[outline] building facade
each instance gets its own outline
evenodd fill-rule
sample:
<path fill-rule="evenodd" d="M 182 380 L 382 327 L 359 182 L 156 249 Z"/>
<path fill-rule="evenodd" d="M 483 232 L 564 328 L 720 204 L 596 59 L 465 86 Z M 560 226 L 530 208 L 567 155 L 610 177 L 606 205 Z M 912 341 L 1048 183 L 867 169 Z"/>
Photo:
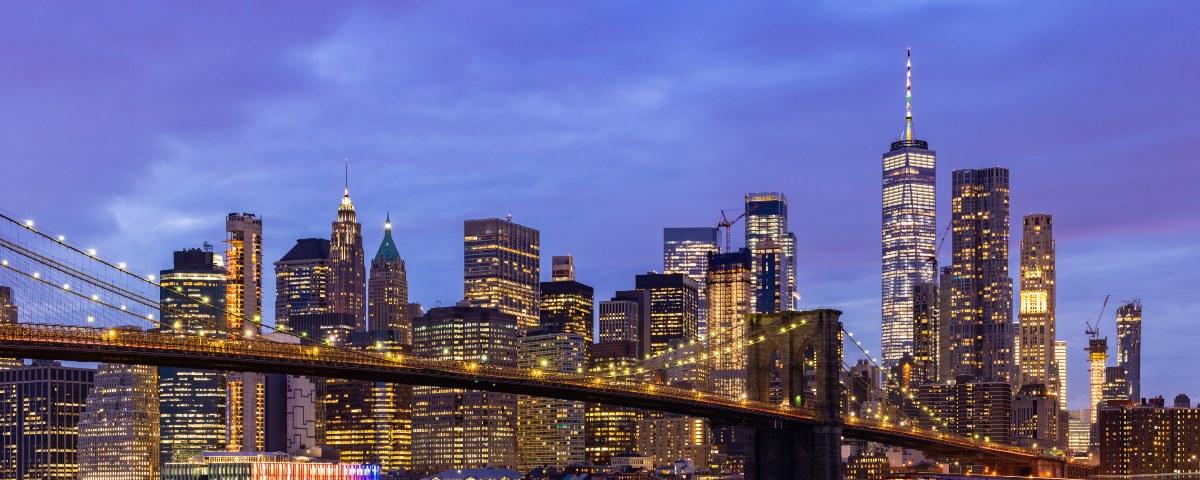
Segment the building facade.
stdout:
<path fill-rule="evenodd" d="M 928 383 L 937 382 L 938 378 L 941 344 L 942 337 L 940 327 L 939 305 L 940 299 L 938 284 L 934 282 L 919 282 L 914 285 L 912 297 L 912 348 L 911 357 L 914 371 L 912 373 L 914 383 Z"/>
<path fill-rule="evenodd" d="M 414 386 L 412 406 L 413 469 L 420 472 L 436 472 L 450 469 L 489 467 L 514 468 L 517 464 L 516 441 L 517 395 L 474 390 L 421 386 Z M 431 309 L 413 322 L 414 354 L 418 356 L 516 368 L 519 330 L 516 317 L 491 308 L 458 306 Z"/>
<path fill-rule="evenodd" d="M 330 243 L 326 238 L 305 238 L 297 240 L 295 245 L 278 261 L 274 263 L 276 281 L 275 312 L 276 327 L 282 330 L 289 330 L 292 316 L 326 313 L 330 311 L 328 293 L 330 269 L 329 265 Z"/>
<path fill-rule="evenodd" d="M 1200 421 L 1200 408 L 1166 408 L 1162 396 L 1136 404 L 1131 401 L 1113 401 L 1102 406 L 1098 415 L 1096 430 L 1099 445 L 1100 475 L 1144 475 L 1190 473 L 1200 472 Z"/>
<path fill-rule="evenodd" d="M 710 256 L 706 272 L 706 279 L 710 329 L 711 361 L 709 382 L 712 391 L 731 398 L 744 398 L 746 394 L 746 353 L 740 342 L 747 334 L 746 316 L 752 312 L 753 295 L 752 274 L 752 258 L 748 249 L 742 249 L 737 252 L 715 254 Z"/>
<path fill-rule="evenodd" d="M 399 332 L 402 344 L 411 344 L 411 326 L 407 312 L 408 304 L 408 283 L 405 264 L 399 253 L 392 236 L 392 225 L 389 214 L 385 222 L 383 238 L 375 256 L 371 262 L 370 277 L 368 283 L 368 318 L 370 331 L 394 331 Z"/>
<path fill-rule="evenodd" d="M 381 477 L 380 466 L 345 463 L 338 463 L 294 457 L 276 452 L 271 453 L 253 452 L 238 453 L 218 452 L 209 452 L 183 461 L 164 464 L 162 480 L 207 480 L 211 479 L 234 480 L 251 480 L 285 478 L 291 480 L 377 480 Z"/>
<path fill-rule="evenodd" d="M 86 400 L 78 425 L 79 436 L 78 445 L 79 480 L 158 480 L 160 473 L 160 442 L 157 368 L 149 366 L 114 364 L 100 364 L 94 376 L 94 385 Z"/>
<path fill-rule="evenodd" d="M 639 422 L 645 415 L 642 411 L 632 408 L 590 402 L 586 404 L 585 423 L 585 447 L 587 461 L 594 465 L 608 465 L 612 457 L 637 450 L 637 430 Z M 616 373 L 624 374 L 627 369 L 636 368 L 639 361 L 638 344 L 632 341 L 614 341 L 588 345 L 590 352 L 589 367 L 595 374 Z"/>
<path fill-rule="evenodd" d="M 518 470 L 527 471 L 539 467 L 564 467 L 583 464 L 585 460 L 585 404 L 581 402 L 522 395 L 518 398 L 517 435 Z M 582 335 L 553 327 L 541 327 L 530 331 L 518 340 L 518 366 L 523 369 L 570 373 L 581 373 L 585 368 L 587 343 Z"/>
<path fill-rule="evenodd" d="M 226 251 L 227 266 L 225 303 L 227 310 L 226 317 L 229 335 L 251 335 L 259 333 L 262 316 L 262 219 L 253 214 L 247 213 L 230 213 L 226 221 L 227 240 Z M 226 381 L 227 392 L 226 429 L 227 448 L 232 451 L 261 451 L 264 447 L 265 412 L 263 374 L 248 372 L 229 372 Z"/>
<path fill-rule="evenodd" d="M 778 299 L 776 307 L 773 311 L 793 310 L 799 297 L 796 281 L 795 261 L 796 253 L 796 243 L 795 234 L 788 230 L 788 203 L 785 195 L 777 192 L 747 193 L 744 198 L 745 212 L 745 244 L 755 258 L 754 273 L 756 296 L 770 296 Z M 763 281 L 773 277 L 761 275 L 759 271 L 762 265 L 758 257 L 770 254 L 778 247 L 778 261 L 775 266 L 779 273 L 778 280 Z M 755 313 L 770 313 L 760 309 Z"/>
<path fill-rule="evenodd" d="M 648 354 L 654 356 L 664 352 L 671 347 L 671 342 L 686 342 L 697 338 L 698 293 L 696 283 L 685 274 L 666 274 L 648 273 L 636 276 L 635 289 L 648 291 L 649 297 L 649 309 Z"/>
<path fill-rule="evenodd" d="M 1052 217 L 1048 214 L 1031 214 L 1023 218 L 1023 234 L 1020 246 L 1020 282 L 1019 337 L 1021 347 L 1019 361 L 1020 384 L 1025 385 L 1045 384 L 1048 395 L 1059 399 L 1058 371 L 1055 356 L 1056 327 L 1055 316 L 1056 293 L 1055 254 Z"/>
<path fill-rule="evenodd" d="M 1089 340 L 1087 351 L 1089 360 L 1089 402 L 1088 409 L 1090 413 L 1089 423 L 1093 424 L 1097 421 L 1098 407 L 1102 402 L 1104 387 L 1107 377 L 1106 367 L 1107 359 L 1107 338 L 1098 338 L 1094 337 Z"/>
<path fill-rule="evenodd" d="M 86 397 L 93 384 L 94 370 L 64 366 L 58 362 L 35 360 L 30 365 L 0 371 L 0 478 L 20 479 L 75 480 L 79 474 L 78 449 L 78 424 L 85 409 Z"/>
<path fill-rule="evenodd" d="M 663 274 L 681 273 L 688 276 L 697 283 L 699 312 L 697 323 L 699 335 L 706 336 L 708 331 L 706 278 L 709 256 L 720 253 L 719 229 L 711 227 L 687 227 L 683 228 L 663 228 Z"/>
<path fill-rule="evenodd" d="M 569 333 L 580 335 L 587 344 L 593 343 L 594 292 L 592 287 L 571 279 L 560 278 L 550 282 L 542 282 L 540 286 L 541 295 L 539 303 L 540 326 Z"/>
<path fill-rule="evenodd" d="M 906 67 L 906 108 L 905 129 L 899 140 L 892 142 L 889 151 L 882 155 L 882 315 L 881 341 L 882 358 L 887 366 L 894 366 L 906 354 L 912 355 L 914 338 L 912 317 L 914 285 L 933 282 L 936 272 L 936 152 L 930 149 L 928 143 L 915 137 L 911 105 L 911 51 L 909 57 Z"/>
<path fill-rule="evenodd" d="M 350 197 L 347 184 L 338 209 L 336 219 L 332 224 L 330 244 L 330 272 L 328 293 L 332 312 L 353 315 L 356 330 L 366 330 L 366 274 L 365 255 L 362 242 L 361 225 L 357 220 L 355 209 Z"/>
<path fill-rule="evenodd" d="M 464 222 L 464 298 L 470 305 L 497 309 L 502 312 L 516 317 L 522 332 L 539 325 L 540 237 L 538 230 L 515 223 L 508 219 L 486 219 L 468 220 Z"/>
<path fill-rule="evenodd" d="M 1014 335 L 1012 320 L 1012 280 L 1008 272 L 1009 214 L 1009 173 L 1007 169 L 996 167 L 976 170 L 957 170 L 953 172 L 952 222 L 953 256 L 949 317 L 949 367 L 954 376 L 969 375 L 979 380 L 1015 382 Z"/>
<path fill-rule="evenodd" d="M 14 324 L 18 323 L 18 308 L 13 297 L 13 293 L 11 288 L 7 286 L 0 286 L 0 324 Z M 22 360 L 14 358 L 0 358 L 0 369 L 19 367 L 24 365 Z"/>
<path fill-rule="evenodd" d="M 160 435 L 160 464 L 176 460 L 184 460 L 205 451 L 217 451 L 226 449 L 227 380 L 224 372 L 186 368 L 160 367 L 158 387 Z M 191 335 L 225 335 L 230 322 L 226 321 L 226 270 L 218 265 L 211 250 L 188 249 L 175 252 L 173 269 L 160 271 L 160 307 L 162 323 L 173 331 Z"/>
<path fill-rule="evenodd" d="M 617 291 L 611 300 L 599 302 L 598 335 L 598 343 L 631 342 L 637 346 L 637 357 L 641 358 L 649 351 L 650 311 L 650 299 L 649 292 L 645 290 Z"/>
<path fill-rule="evenodd" d="M 1117 329 L 1117 365 L 1123 371 L 1123 375 L 1129 389 L 1129 399 L 1139 401 L 1141 392 L 1140 371 L 1142 324 L 1142 306 L 1140 300 L 1132 300 L 1122 304 L 1116 311 Z"/>

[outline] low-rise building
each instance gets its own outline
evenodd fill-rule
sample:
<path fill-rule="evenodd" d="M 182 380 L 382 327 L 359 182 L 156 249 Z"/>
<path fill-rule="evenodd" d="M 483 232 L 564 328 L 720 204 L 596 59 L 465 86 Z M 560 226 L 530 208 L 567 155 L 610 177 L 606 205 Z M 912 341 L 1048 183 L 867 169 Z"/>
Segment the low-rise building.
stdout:
<path fill-rule="evenodd" d="M 162 466 L 162 480 L 207 480 L 211 479 L 234 480 L 280 479 L 301 480 L 378 480 L 380 476 L 380 468 L 376 465 L 348 464 L 329 462 L 314 458 L 299 456 L 294 457 L 278 452 L 209 452 L 196 456 L 185 462 L 168 462 Z"/>

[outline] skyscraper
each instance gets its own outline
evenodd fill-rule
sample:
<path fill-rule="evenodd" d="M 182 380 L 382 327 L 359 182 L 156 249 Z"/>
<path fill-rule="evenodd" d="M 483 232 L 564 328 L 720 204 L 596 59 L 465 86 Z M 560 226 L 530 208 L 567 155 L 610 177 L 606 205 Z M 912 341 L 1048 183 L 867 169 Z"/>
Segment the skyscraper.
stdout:
<path fill-rule="evenodd" d="M 86 405 L 79 421 L 78 459 L 80 480 L 157 480 L 160 468 L 159 458 L 160 446 L 158 386 L 156 368 L 151 366 L 112 364 L 100 364 L 94 378 L 94 386 L 86 400 Z"/>
<path fill-rule="evenodd" d="M 905 127 L 900 139 L 891 143 L 889 151 L 883 154 L 882 183 L 882 357 L 886 365 L 894 367 L 904 355 L 913 353 L 913 289 L 916 284 L 934 282 L 936 270 L 936 152 L 929 149 L 928 143 L 915 137 L 911 104 L 911 51 L 909 51 L 906 69 Z"/>
<path fill-rule="evenodd" d="M 1117 325 L 1117 364 L 1124 373 L 1124 377 L 1129 387 L 1129 398 L 1135 402 L 1140 399 L 1140 363 L 1142 319 L 1142 306 L 1140 300 L 1132 300 L 1122 304 L 1116 311 Z"/>
<path fill-rule="evenodd" d="M 617 291 L 611 300 L 599 302 L 599 324 L 598 343 L 631 342 L 636 348 L 635 357 L 642 358 L 649 350 L 650 295 L 648 291 L 642 290 Z"/>
<path fill-rule="evenodd" d="M 1057 393 L 1060 400 L 1060 409 L 1066 409 L 1066 399 L 1069 398 L 1067 384 L 1067 344 L 1066 340 L 1056 340 L 1054 354 L 1058 389 Z"/>
<path fill-rule="evenodd" d="M 792 310 L 799 297 L 796 281 L 796 243 L 795 234 L 788 230 L 788 203 L 785 195 L 777 192 L 746 193 L 744 200 L 745 206 L 745 229 L 746 247 L 755 258 L 754 277 L 756 296 L 763 296 L 765 292 L 778 299 L 774 310 L 757 309 L 757 313 Z M 757 257 L 769 254 L 776 246 L 780 252 L 776 266 L 780 279 L 764 281 L 764 276 L 759 273 L 763 263 Z"/>
<path fill-rule="evenodd" d="M 1044 384 L 1048 395 L 1059 398 L 1059 386 L 1054 383 L 1058 376 L 1055 370 L 1055 313 L 1056 297 L 1055 246 L 1053 237 L 1052 218 L 1049 214 L 1032 214 L 1024 217 L 1020 256 L 1020 279 L 1019 336 L 1021 348 L 1019 362 L 1020 378 L 1023 385 Z"/>
<path fill-rule="evenodd" d="M 1107 338 L 1098 338 L 1094 336 L 1089 341 L 1087 350 L 1089 361 L 1089 399 L 1090 423 L 1095 423 L 1098 415 L 1098 407 L 1101 403 L 1103 398 L 1103 390 L 1106 379 L 1107 345 Z"/>
<path fill-rule="evenodd" d="M 411 326 L 407 312 L 408 304 L 408 284 L 405 264 L 399 253 L 392 236 L 392 226 L 389 213 L 384 226 L 384 236 L 375 256 L 371 262 L 370 278 L 368 283 L 369 297 L 369 331 L 393 330 L 400 333 L 402 344 L 411 344 Z"/>
<path fill-rule="evenodd" d="M 686 342 L 697 338 L 698 291 L 696 282 L 685 274 L 668 274 L 648 273 L 635 276 L 635 288 L 649 292 L 649 349 L 647 354 L 654 356 L 664 352 L 671 347 L 672 342 Z"/>
<path fill-rule="evenodd" d="M 913 374 L 915 383 L 926 383 L 938 381 L 940 341 L 941 341 L 939 304 L 940 298 L 938 284 L 934 282 L 919 282 L 914 285 L 912 299 L 912 351 L 911 356 L 916 370 Z"/>
<path fill-rule="evenodd" d="M 228 330 L 229 335 L 251 335 L 260 331 L 262 300 L 262 220 L 253 214 L 245 213 L 230 213 L 226 221 L 227 241 L 226 256 L 228 264 L 226 282 L 226 299 Z M 230 372 L 227 379 L 227 448 L 232 451 L 261 451 L 264 447 L 264 375 L 251 372 Z"/>
<path fill-rule="evenodd" d="M 556 278 L 550 282 L 541 282 L 540 287 L 541 295 L 539 305 L 540 325 L 551 329 L 580 335 L 588 345 L 593 342 L 594 298 L 594 288 L 574 280 L 573 273 L 569 280 L 564 277 Z"/>
<path fill-rule="evenodd" d="M 276 283 L 275 318 L 277 327 L 285 330 L 290 328 L 290 319 L 296 315 L 320 314 L 330 312 L 328 293 L 330 268 L 329 263 L 330 242 L 326 239 L 318 238 L 306 238 L 297 240 L 295 245 L 278 261 L 274 263 Z"/>
<path fill-rule="evenodd" d="M 202 452 L 222 450 L 227 446 L 226 438 L 226 377 L 223 372 L 185 368 L 159 367 L 160 464 L 175 460 L 184 460 Z M 225 316 L 226 270 L 217 265 L 211 250 L 188 249 L 175 252 L 173 269 L 160 271 L 160 310 L 163 324 L 174 331 L 191 335 L 212 335 L 225 333 L 228 326 Z"/>
<path fill-rule="evenodd" d="M 633 408 L 590 402 L 586 404 L 585 423 L 585 446 L 587 461 L 595 465 L 608 465 L 613 456 L 637 450 L 637 425 L 644 415 L 642 411 Z M 597 375 L 607 371 L 622 372 L 627 368 L 636 368 L 639 361 L 637 342 L 619 340 L 606 342 L 602 339 L 600 343 L 588 345 L 589 353 L 589 369 L 598 370 Z"/>
<path fill-rule="evenodd" d="M 93 383 L 94 369 L 67 367 L 53 361 L 36 360 L 30 365 L 0 371 L 0 478 L 17 479 L 76 480 L 78 473 L 78 423 L 85 407 L 85 400 Z"/>
<path fill-rule="evenodd" d="M 953 172 L 952 223 L 953 237 L 953 258 L 949 313 L 950 365 L 954 375 L 968 375 L 983 381 L 1005 381 L 1011 384 L 1015 379 L 1013 351 L 1012 298 L 1012 280 L 1008 273 L 1009 213 L 1009 173 L 1007 169 L 995 167 L 978 170 L 957 170 Z"/>
<path fill-rule="evenodd" d="M 743 398 L 746 394 L 746 357 L 744 349 L 739 343 L 747 334 L 745 318 L 752 312 L 752 292 L 751 270 L 752 259 L 748 249 L 742 249 L 736 252 L 712 254 L 706 269 L 711 342 L 718 347 L 711 349 L 711 372 L 710 380 L 713 391 L 730 398 Z"/>
<path fill-rule="evenodd" d="M 325 444 L 338 450 L 342 462 L 380 465 L 384 473 L 407 471 L 412 469 L 411 420 L 412 387 L 396 383 L 338 379 L 327 379 L 325 385 Z M 377 354 L 407 354 L 408 346 L 400 343 L 400 333 L 393 330 L 354 332 L 350 337 L 347 346 Z"/>
<path fill-rule="evenodd" d="M 663 228 L 663 273 L 679 273 L 686 274 L 697 283 L 699 312 L 698 319 L 698 335 L 705 337 L 708 332 L 707 325 L 706 274 L 709 256 L 720 252 L 718 228 L 708 227 L 688 227 L 684 228 Z"/>
<path fill-rule="evenodd" d="M 413 466 L 417 472 L 436 472 L 449 469 L 490 467 L 513 468 L 517 465 L 516 444 L 516 395 L 476 390 L 421 386 L 413 389 L 412 418 Z M 418 356 L 505 367 L 516 367 L 519 330 L 516 317 L 490 308 L 458 306 L 431 309 L 413 322 L 414 354 Z"/>
<path fill-rule="evenodd" d="M 366 326 L 365 310 L 366 304 L 366 275 L 365 256 L 362 243 L 361 226 L 356 219 L 355 208 L 349 196 L 348 182 L 336 215 L 336 219 L 332 224 L 330 247 L 330 275 L 329 298 L 332 312 L 348 314 L 354 316 L 356 330 L 364 330 Z"/>
<path fill-rule="evenodd" d="M 522 332 L 537 326 L 539 322 L 538 306 L 540 273 L 540 236 L 538 230 L 512 222 L 511 218 L 505 219 L 486 219 L 468 220 L 464 222 L 464 299 L 473 306 L 494 308 L 515 317 Z"/>
<path fill-rule="evenodd" d="M 11 288 L 7 286 L 0 286 L 0 324 L 14 324 L 18 323 L 18 307 L 15 305 Z M 22 360 L 14 358 L 0 358 L 0 369 L 23 366 L 24 364 Z"/>
<path fill-rule="evenodd" d="M 581 464 L 585 461 L 584 427 L 585 417 L 585 406 L 583 402 L 521 395 L 518 399 L 518 425 L 517 434 L 518 470 L 527 471 L 538 467 L 549 466 L 561 468 Z M 518 341 L 518 366 L 524 369 L 555 372 L 577 373 L 585 368 L 586 344 L 582 335 L 552 326 L 544 326 L 530 331 Z"/>

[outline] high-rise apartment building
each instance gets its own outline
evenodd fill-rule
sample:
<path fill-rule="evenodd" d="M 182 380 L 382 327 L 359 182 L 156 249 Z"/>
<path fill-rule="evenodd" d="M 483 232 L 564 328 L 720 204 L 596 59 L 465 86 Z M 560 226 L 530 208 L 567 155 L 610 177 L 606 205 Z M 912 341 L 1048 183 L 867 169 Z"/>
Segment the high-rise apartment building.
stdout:
<path fill-rule="evenodd" d="M 1098 412 L 1098 407 L 1103 399 L 1103 391 L 1106 378 L 1107 346 L 1107 338 L 1098 338 L 1094 337 L 1089 340 L 1089 344 L 1087 349 L 1089 361 L 1089 399 L 1090 423 L 1096 423 Z"/>
<path fill-rule="evenodd" d="M 1140 300 L 1132 300 L 1122 304 L 1116 311 L 1117 337 L 1117 364 L 1123 371 L 1125 380 L 1129 388 L 1129 398 L 1135 402 L 1139 400 L 1141 391 L 1140 372 L 1142 317 L 1142 306 Z"/>
<path fill-rule="evenodd" d="M 706 287 L 706 274 L 709 256 L 720 253 L 719 231 L 716 227 L 687 227 L 683 228 L 663 228 L 663 273 L 684 273 L 697 283 L 699 312 L 698 321 L 698 333 L 702 338 L 708 335 Z"/>
<path fill-rule="evenodd" d="M 218 451 L 226 448 L 227 384 L 225 372 L 186 368 L 162 367 L 158 369 L 159 381 L 158 385 L 160 436 L 160 463 L 186 459 L 205 451 Z M 173 331 L 193 335 L 208 335 L 225 334 L 229 324 L 226 320 L 226 270 L 218 265 L 211 250 L 188 249 L 174 252 L 173 269 L 160 271 L 160 307 L 162 324 Z"/>
<path fill-rule="evenodd" d="M 389 214 L 385 222 L 383 238 L 375 256 L 371 262 L 370 277 L 368 281 L 369 323 L 369 331 L 399 331 L 401 344 L 411 344 L 411 326 L 407 312 L 408 304 L 408 284 L 405 264 L 399 253 L 392 236 L 392 225 Z"/>
<path fill-rule="evenodd" d="M 650 351 L 650 296 L 648 291 L 644 290 L 617 291 L 611 300 L 599 302 L 599 323 L 598 343 L 631 342 L 637 347 L 636 357 L 641 358 Z"/>
<path fill-rule="evenodd" d="M 252 335 L 260 331 L 262 300 L 262 219 L 253 214 L 245 213 L 230 213 L 226 221 L 227 241 L 226 250 L 227 266 L 226 287 L 226 300 L 228 331 L 230 335 Z M 265 409 L 263 388 L 264 376 L 258 373 L 246 372 L 230 372 L 227 377 L 227 448 L 232 451 L 261 451 L 264 447 L 264 433 Z"/>
<path fill-rule="evenodd" d="M 588 345 L 593 342 L 594 298 L 593 288 L 575 280 L 572 267 L 570 276 L 555 277 L 553 281 L 540 283 L 539 315 L 541 327 L 580 335 Z M 573 258 L 556 256 L 555 259 Z"/>
<path fill-rule="evenodd" d="M 1055 315 L 1056 295 L 1055 246 L 1053 237 L 1052 218 L 1049 214 L 1030 214 L 1023 218 L 1023 234 L 1020 246 L 1020 291 L 1019 324 L 1020 355 L 1019 364 L 1020 380 L 1022 385 L 1046 385 L 1046 394 L 1060 399 L 1055 362 L 1055 342 L 1056 338 Z"/>
<path fill-rule="evenodd" d="M 366 304 L 366 273 L 365 256 L 362 242 L 361 225 L 356 218 L 355 208 L 351 200 L 347 183 L 335 220 L 332 224 L 330 244 L 330 270 L 328 295 L 332 312 L 352 315 L 355 321 L 356 330 L 366 330 L 365 308 Z"/>
<path fill-rule="evenodd" d="M 1065 410 L 1066 406 L 1066 399 L 1070 397 L 1068 396 L 1067 359 L 1067 344 L 1066 340 L 1056 340 L 1054 347 L 1054 365 L 1056 372 L 1057 396 L 1060 402 L 1060 409 Z"/>
<path fill-rule="evenodd" d="M 421 386 L 413 388 L 412 415 L 413 469 L 419 472 L 437 472 L 449 469 L 490 467 L 513 468 L 517 465 L 516 442 L 516 395 L 476 390 Z M 506 367 L 517 367 L 517 342 L 519 331 L 516 317 L 492 308 L 457 306 L 430 309 L 426 314 L 416 319 L 413 326 L 413 353 L 418 356 Z"/>
<path fill-rule="evenodd" d="M 540 320 L 538 306 L 540 274 L 540 235 L 538 230 L 515 223 L 510 219 L 492 219 L 468 220 L 464 222 L 464 298 L 470 305 L 497 309 L 516 318 L 522 332 L 537 326 Z"/>
<path fill-rule="evenodd" d="M 912 380 L 916 383 L 928 383 L 938 381 L 939 363 L 939 353 L 941 346 L 939 307 L 940 298 L 938 284 L 934 282 L 920 282 L 913 285 L 912 303 L 912 349 L 911 356 L 913 364 Z"/>
<path fill-rule="evenodd" d="M 1015 379 L 1014 338 L 1012 319 L 1012 281 L 1008 271 L 1009 215 L 1009 173 L 1007 169 L 997 167 L 975 170 L 957 170 L 953 172 L 952 220 L 953 258 L 949 313 L 950 367 L 954 376 L 969 375 L 981 381 L 999 380 L 1012 383 Z"/>
<path fill-rule="evenodd" d="M 757 309 L 756 313 L 764 313 L 793 310 L 799 297 L 796 281 L 796 241 L 795 234 L 788 230 L 788 204 L 785 194 L 776 192 L 747 193 L 744 198 L 745 210 L 745 244 L 755 258 L 754 269 L 755 295 L 759 297 L 765 297 L 777 299 L 771 310 Z M 774 265 L 776 275 L 764 275 L 760 273 L 764 263 L 757 258 L 765 255 L 777 255 Z"/>
<path fill-rule="evenodd" d="M 330 312 L 328 292 L 330 269 L 329 265 L 330 243 L 326 238 L 305 238 L 297 240 L 295 245 L 278 261 L 274 263 L 276 282 L 275 316 L 276 326 L 284 330 L 290 329 L 291 317 L 298 315 L 310 315 Z"/>
<path fill-rule="evenodd" d="M 928 143 L 915 137 L 911 104 L 911 51 L 909 51 L 906 70 L 905 128 L 900 139 L 891 143 L 889 151 L 882 155 L 882 318 L 881 341 L 882 357 L 886 365 L 893 366 L 906 354 L 912 355 L 914 338 L 912 317 L 914 285 L 935 281 L 936 267 L 936 152 L 929 149 Z"/>
<path fill-rule="evenodd" d="M 53 361 L 36 360 L 30 365 L 0 371 L 0 478 L 17 479 L 75 480 L 79 472 L 77 452 L 78 444 L 78 423 L 85 409 L 85 400 L 93 384 L 94 369 L 67 367 Z"/>
<path fill-rule="evenodd" d="M 697 323 L 698 299 L 697 284 L 685 274 L 668 274 L 649 273 L 635 276 L 635 289 L 649 291 L 649 347 L 648 354 L 654 356 L 664 352 L 671 347 L 672 342 L 686 342 L 697 338 Z"/>
<path fill-rule="evenodd" d="M 1200 424 L 1200 408 L 1166 408 L 1164 399 L 1160 396 L 1138 404 L 1132 401 L 1114 401 L 1102 405 L 1098 417 L 1096 432 L 1098 439 L 1100 466 L 1100 474 L 1125 476 L 1144 475 L 1164 475 L 1185 473 L 1193 475 L 1200 471 Z"/>
<path fill-rule="evenodd" d="M 985 438 L 993 442 L 1010 443 L 1012 426 L 1013 396 L 1010 384 L 1004 381 L 974 381 L 968 376 L 962 376 L 952 382 L 924 384 L 916 386 L 918 403 L 929 407 L 933 418 L 940 418 L 946 421 L 950 432 L 963 436 Z"/>
<path fill-rule="evenodd" d="M 160 450 L 159 412 L 157 370 L 151 366 L 114 364 L 100 364 L 94 376 L 94 385 L 86 400 L 85 408 L 79 419 L 78 459 L 80 480 L 157 480 L 160 472 L 159 454 Z"/>
<path fill-rule="evenodd" d="M 326 379 L 324 386 L 324 444 L 338 450 L 341 462 L 380 465 L 384 473 L 407 471 L 412 470 L 412 432 L 411 415 L 412 387 L 396 383 L 338 379 Z M 356 332 L 350 336 L 346 346 L 378 354 L 403 354 L 409 351 L 408 346 L 401 343 L 401 333 L 393 330 Z"/>
<path fill-rule="evenodd" d="M 517 435 L 518 470 L 527 471 L 539 467 L 564 467 L 583 464 L 585 459 L 585 406 L 584 402 L 521 395 L 518 399 Z M 538 371 L 577 373 L 584 371 L 587 344 L 582 335 L 551 326 L 531 330 L 518 340 L 518 367 Z"/>
<path fill-rule="evenodd" d="M 739 340 L 746 338 L 747 332 L 746 316 L 752 312 L 753 295 L 752 276 L 752 258 L 748 249 L 742 249 L 736 252 L 714 254 L 710 256 L 706 272 L 706 279 L 711 341 L 716 347 L 710 351 L 710 385 L 713 391 L 730 398 L 743 398 L 746 394 L 746 356 L 744 348 L 740 346 Z"/>

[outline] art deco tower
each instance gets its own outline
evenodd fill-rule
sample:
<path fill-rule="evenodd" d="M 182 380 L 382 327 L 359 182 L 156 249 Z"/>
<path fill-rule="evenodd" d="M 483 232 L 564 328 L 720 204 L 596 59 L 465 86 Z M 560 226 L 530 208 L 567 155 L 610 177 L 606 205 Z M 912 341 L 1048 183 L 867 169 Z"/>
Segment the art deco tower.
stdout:
<path fill-rule="evenodd" d="M 1055 308 L 1056 300 L 1055 250 L 1051 216 L 1047 214 L 1032 214 L 1024 217 L 1020 256 L 1020 289 L 1019 324 L 1020 353 L 1019 364 L 1022 385 L 1041 384 L 1046 386 L 1047 392 L 1059 398 L 1059 387 L 1056 383 L 1057 372 L 1055 356 Z"/>
<path fill-rule="evenodd" d="M 882 195 L 882 353 L 885 364 L 894 365 L 906 354 L 913 354 L 913 287 L 918 284 L 928 284 L 934 281 L 936 269 L 936 153 L 928 148 L 928 142 L 915 138 L 911 105 L 911 50 L 906 67 L 905 129 L 900 140 L 892 142 L 889 151 L 883 154 Z"/>
<path fill-rule="evenodd" d="M 337 214 L 337 219 L 333 222 L 330 245 L 330 282 L 329 295 L 331 311 L 336 313 L 353 315 L 356 330 L 364 330 L 366 326 L 365 316 L 366 278 L 365 256 L 362 244 L 361 225 L 357 222 L 355 210 L 349 194 L 348 181 Z"/>
<path fill-rule="evenodd" d="M 399 253 L 392 236 L 392 225 L 389 214 L 384 226 L 384 237 L 372 261 L 368 285 L 369 297 L 369 329 L 376 332 L 390 330 L 396 331 L 400 337 L 399 342 L 406 345 L 411 344 L 411 327 L 407 313 L 408 303 L 408 285 L 405 264 Z"/>

